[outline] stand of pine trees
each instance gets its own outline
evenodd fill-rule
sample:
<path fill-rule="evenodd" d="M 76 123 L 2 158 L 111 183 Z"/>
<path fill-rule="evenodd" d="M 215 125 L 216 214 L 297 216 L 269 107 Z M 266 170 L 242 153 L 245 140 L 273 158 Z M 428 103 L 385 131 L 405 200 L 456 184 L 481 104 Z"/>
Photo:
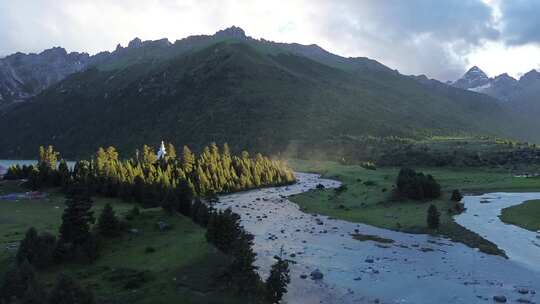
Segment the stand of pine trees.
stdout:
<path fill-rule="evenodd" d="M 188 187 L 193 195 L 201 197 L 211 197 L 221 193 L 226 193 L 262 187 L 283 185 L 293 183 L 295 179 L 293 172 L 284 162 L 270 159 L 259 154 L 252 157 L 245 151 L 238 156 L 231 154 L 227 144 L 220 150 L 216 144 L 205 147 L 199 155 L 194 154 L 188 147 L 184 145 L 182 155 L 178 158 L 173 145 L 168 144 L 170 151 L 164 159 L 157 159 L 153 149 L 146 145 L 131 158 L 121 160 L 115 147 L 99 148 L 94 158 L 77 162 L 71 171 L 64 161 L 58 161 L 59 153 L 52 147 L 40 148 L 40 156 L 38 165 L 27 169 L 15 167 L 9 169 L 9 176 L 29 178 L 29 184 L 34 188 L 45 186 L 57 186 L 66 187 L 71 184 L 84 185 L 94 193 L 112 197 L 118 197 L 128 200 L 134 200 L 150 207 L 158 206 L 164 201 L 169 191 L 180 187 L 185 191 Z M 173 203 L 170 199 L 167 203 Z"/>
<path fill-rule="evenodd" d="M 177 212 L 192 219 L 195 223 L 207 228 L 207 240 L 233 259 L 227 274 L 229 283 L 239 292 L 256 298 L 272 294 L 272 302 L 278 301 L 285 292 L 289 277 L 280 273 L 286 270 L 282 261 L 273 268 L 274 273 L 265 285 L 256 271 L 254 264 L 256 256 L 252 249 L 253 237 L 240 226 L 240 217 L 230 210 L 218 211 L 200 199 L 205 198 L 209 201 L 218 194 L 267 186 L 275 186 L 293 183 L 295 179 L 293 172 L 283 162 L 272 160 L 259 154 L 252 158 L 247 151 L 238 156 L 232 156 L 226 143 L 221 150 L 214 143 L 204 149 L 199 156 L 184 145 L 182 154 L 178 159 L 173 145 L 169 144 L 166 158 L 158 160 L 152 149 L 146 146 L 132 158 L 121 161 L 114 147 L 100 148 L 93 159 L 78 161 L 71 171 L 64 160 L 58 161 L 59 155 L 53 147 L 41 148 L 38 166 L 11 167 L 8 174 L 14 178 L 28 178 L 28 185 L 34 189 L 46 186 L 59 186 L 68 194 L 58 240 L 53 235 L 39 234 L 34 229 L 30 229 L 22 243 L 17 256 L 17 267 L 28 265 L 39 268 L 44 268 L 54 263 L 73 261 L 91 262 L 96 260 L 98 251 L 95 236 L 111 237 L 121 233 L 121 227 L 110 204 L 103 210 L 95 227 L 95 235 L 91 230 L 94 220 L 90 195 L 95 194 L 120 198 L 127 201 L 135 201 L 147 207 L 160 206 L 169 213 Z M 34 295 L 40 292 L 34 285 L 25 283 L 14 297 L 21 299 L 29 288 Z M 76 295 L 68 295 L 83 303 L 92 303 L 93 299 L 79 288 Z M 59 286 L 51 292 L 50 298 L 64 297 Z M 58 286 L 75 284 L 68 278 L 61 277 Z M 46 255 L 40 256 L 45 251 Z"/>

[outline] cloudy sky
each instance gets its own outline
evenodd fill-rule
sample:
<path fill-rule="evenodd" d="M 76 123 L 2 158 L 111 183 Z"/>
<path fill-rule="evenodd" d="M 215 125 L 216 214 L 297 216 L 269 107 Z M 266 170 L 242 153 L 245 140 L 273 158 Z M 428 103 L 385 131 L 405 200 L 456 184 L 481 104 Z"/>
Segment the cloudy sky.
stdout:
<path fill-rule="evenodd" d="M 145 40 L 167 37 L 172 41 L 192 34 L 209 34 L 232 25 L 240 26 L 252 37 L 284 42 L 315 43 L 332 52 L 345 56 L 362 56 L 375 59 L 405 74 L 426 74 L 431 77 L 443 80 L 458 78 L 469 66 L 478 65 L 491 76 L 506 72 L 513 76 L 518 76 L 534 68 L 540 68 L 540 0 L 290 0 L 284 1 L 250 0 L 9 0 L 0 0 L 0 57 L 17 51 L 37 52 L 52 46 L 63 46 L 69 51 L 84 51 L 92 54 L 104 50 L 113 50 L 118 43 L 124 45 L 135 36 Z"/>

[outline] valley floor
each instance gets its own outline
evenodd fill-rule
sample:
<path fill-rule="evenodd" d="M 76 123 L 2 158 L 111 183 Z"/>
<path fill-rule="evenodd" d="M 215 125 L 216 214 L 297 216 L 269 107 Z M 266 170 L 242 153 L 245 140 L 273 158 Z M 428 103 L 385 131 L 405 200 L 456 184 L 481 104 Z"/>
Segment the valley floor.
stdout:
<path fill-rule="evenodd" d="M 431 233 L 443 235 L 453 240 L 458 241 L 487 253 L 503 255 L 504 253 L 495 245 L 472 232 L 455 223 L 453 218 L 455 214 L 447 211 L 455 204 L 449 200 L 452 189 L 459 189 L 465 194 L 492 192 L 527 192 L 540 191 L 540 178 L 530 178 L 514 177 L 512 173 L 505 170 L 488 168 L 414 168 L 418 171 L 433 175 L 442 187 L 443 193 L 442 198 L 428 202 L 408 201 L 393 201 L 392 196 L 392 191 L 400 168 L 378 168 L 374 170 L 370 170 L 354 165 L 343 165 L 333 162 L 308 161 L 304 160 L 290 160 L 289 164 L 297 171 L 321 173 L 324 177 L 340 180 L 346 187 L 345 191 L 337 192 L 332 189 L 317 189 L 291 197 L 292 201 L 298 204 L 305 212 L 321 214 L 353 222 L 362 223 L 378 227 L 411 233 Z M 431 203 L 436 205 L 441 214 L 441 225 L 438 231 L 427 230 L 426 219 L 427 209 Z"/>
<path fill-rule="evenodd" d="M 95 294 L 97 303 L 244 303 L 245 300 L 227 291 L 226 282 L 220 281 L 220 276 L 228 265 L 230 259 L 206 242 L 204 229 L 195 224 L 188 218 L 179 215 L 168 216 L 159 208 L 142 210 L 139 216 L 127 222 L 130 229 L 137 229 L 136 233 L 125 233 L 120 237 L 102 240 L 99 258 L 92 265 L 70 264 L 38 272 L 39 278 L 46 288 L 51 288 L 60 273 L 68 273 L 80 281 L 83 286 L 90 287 Z M 36 200 L 0 201 L 0 273 L 14 255 L 15 251 L 9 249 L 11 244 L 15 244 L 23 238 L 27 229 L 31 227 L 57 235 L 64 206 L 64 195 L 50 188 L 50 194 L 48 198 Z M 93 210 L 96 217 L 106 203 L 111 203 L 119 216 L 123 218 L 134 205 L 114 199 L 95 197 Z M 0 195 L 10 193 L 28 191 L 18 186 L 16 182 L 0 181 Z M 171 231 L 160 232 L 157 226 L 157 221 L 163 221 L 171 225 Z"/>
<path fill-rule="evenodd" d="M 291 279 L 285 299 L 287 303 L 303 304 L 322 303 L 328 304 L 359 303 L 413 303 L 417 304 L 446 303 L 489 303 L 495 296 L 504 297 L 510 302 L 533 303 L 537 301 L 536 291 L 540 290 L 540 272 L 513 260 L 496 255 L 489 255 L 443 237 L 427 234 L 410 234 L 342 220 L 323 215 L 305 213 L 286 197 L 314 189 L 320 184 L 329 190 L 337 187 L 341 184 L 334 180 L 320 178 L 315 174 L 297 173 L 298 183 L 290 186 L 255 190 L 221 196 L 218 208 L 229 208 L 242 216 L 242 226 L 255 236 L 254 250 L 258 254 L 256 263 L 263 277 L 267 274 L 275 256 L 280 254 L 291 261 Z"/>

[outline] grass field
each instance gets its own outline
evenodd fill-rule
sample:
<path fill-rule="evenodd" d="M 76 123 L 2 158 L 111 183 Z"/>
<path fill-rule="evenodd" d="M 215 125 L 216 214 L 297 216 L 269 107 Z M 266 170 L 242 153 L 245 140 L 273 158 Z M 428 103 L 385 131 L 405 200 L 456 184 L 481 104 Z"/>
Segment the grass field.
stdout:
<path fill-rule="evenodd" d="M 530 200 L 518 205 L 503 209 L 500 217 L 503 222 L 515 225 L 535 232 L 540 230 L 540 200 Z"/>
<path fill-rule="evenodd" d="M 220 276 L 229 264 L 230 259 L 205 241 L 205 230 L 196 225 L 188 218 L 181 216 L 168 216 L 160 209 L 141 210 L 141 215 L 127 222 L 130 228 L 139 229 L 139 234 L 124 233 L 121 237 L 110 239 L 100 240 L 100 255 L 96 262 L 90 265 L 72 264 L 64 264 L 38 273 L 38 277 L 45 287 L 52 287 L 58 274 L 65 273 L 73 275 L 84 285 L 92 289 L 99 303 L 247 303 L 245 299 L 240 298 L 227 290 Z M 60 193 L 52 192 L 48 199 L 40 200 L 0 201 L 0 274 L 15 253 L 5 249 L 7 244 L 21 240 L 27 229 L 34 225 L 39 231 L 47 231 L 56 235 L 61 221 L 64 199 Z M 108 201 L 113 205 L 118 215 L 123 217 L 134 205 L 107 198 L 94 198 L 94 208 L 96 217 L 101 209 Z M 25 190 L 10 182 L 2 182 L 0 193 L 5 193 Z M 160 219 L 172 225 L 171 231 L 160 232 L 155 225 Z"/>
<path fill-rule="evenodd" d="M 540 191 L 540 179 L 534 178 L 517 178 L 507 171 L 502 170 L 477 168 L 469 169 L 461 168 L 457 169 L 443 168 L 414 168 L 420 171 L 433 175 L 442 186 L 443 194 L 441 198 L 430 202 L 406 201 L 393 201 L 392 192 L 399 168 L 379 168 L 375 170 L 368 170 L 359 166 L 343 165 L 333 162 L 327 162 L 292 160 L 288 162 L 296 171 L 321 173 L 325 177 L 340 180 L 348 189 L 340 193 L 330 189 L 314 190 L 294 196 L 292 200 L 298 204 L 305 212 L 322 214 L 354 222 L 358 222 L 389 229 L 415 233 L 438 233 L 489 253 L 502 254 L 495 245 L 456 224 L 448 210 L 455 204 L 449 200 L 450 192 L 454 189 L 459 189 L 464 193 L 476 193 L 494 191 Z M 427 229 L 426 220 L 427 209 L 430 204 L 435 204 L 441 214 L 441 226 L 438 231 L 431 231 Z"/>

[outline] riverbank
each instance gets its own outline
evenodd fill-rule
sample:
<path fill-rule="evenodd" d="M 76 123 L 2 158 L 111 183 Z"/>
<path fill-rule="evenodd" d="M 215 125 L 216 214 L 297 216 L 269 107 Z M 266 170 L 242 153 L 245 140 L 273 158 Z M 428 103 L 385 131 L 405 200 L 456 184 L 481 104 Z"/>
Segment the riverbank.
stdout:
<path fill-rule="evenodd" d="M 488 255 L 463 245 L 435 235 L 403 233 L 362 224 L 349 222 L 322 215 L 306 214 L 286 197 L 313 190 L 320 184 L 330 191 L 339 186 L 339 182 L 320 178 L 316 175 L 297 173 L 298 183 L 291 186 L 256 190 L 222 196 L 216 207 L 222 209 L 229 208 L 241 215 L 243 227 L 255 236 L 253 248 L 257 254 L 256 264 L 262 276 L 266 277 L 275 256 L 281 254 L 291 261 L 291 280 L 285 300 L 289 303 L 427 303 L 473 303 L 491 301 L 494 296 L 505 296 L 510 303 L 521 299 L 535 302 L 537 297 L 532 292 L 540 289 L 540 273 L 497 255 Z M 527 295 L 519 293 L 526 289 Z"/>
<path fill-rule="evenodd" d="M 536 232 L 540 230 L 540 200 L 530 200 L 522 203 L 518 205 L 502 209 L 501 215 L 500 217 L 503 222 L 517 226 L 531 231 Z"/>
<path fill-rule="evenodd" d="M 439 199 L 426 202 L 410 201 L 392 201 L 391 193 L 400 168 L 378 168 L 374 170 L 365 169 L 359 166 L 343 165 L 333 162 L 325 162 L 298 160 L 292 160 L 288 163 L 296 170 L 320 173 L 326 178 L 338 179 L 347 187 L 343 191 L 337 192 L 330 189 L 317 189 L 291 197 L 292 201 L 298 204 L 305 212 L 321 214 L 353 222 L 366 224 L 388 229 L 410 233 L 426 233 L 442 235 L 455 241 L 461 242 L 471 247 L 479 249 L 486 253 L 504 255 L 503 251 L 491 242 L 455 223 L 453 216 L 456 214 L 447 212 L 455 205 L 450 200 L 451 190 L 458 189 L 465 193 L 481 193 L 493 191 L 540 191 L 540 178 L 521 178 L 515 177 L 508 171 L 485 168 L 417 168 L 417 170 L 434 176 L 441 185 L 443 194 Z M 441 214 L 440 219 L 441 223 L 440 228 L 436 231 L 428 229 L 426 223 L 427 209 L 431 203 L 436 205 Z"/>
<path fill-rule="evenodd" d="M 520 208 L 524 201 L 537 202 L 540 198 L 540 193 L 509 193 L 498 192 L 494 193 L 488 193 L 477 196 L 466 196 L 463 200 L 467 211 L 455 217 L 456 222 L 460 225 L 477 233 L 483 237 L 490 240 L 503 250 L 511 260 L 522 264 L 528 268 L 540 271 L 540 265 L 537 263 L 540 258 L 540 241 L 536 232 L 530 231 L 514 225 L 504 223 L 501 219 L 501 211 L 510 208 Z"/>

